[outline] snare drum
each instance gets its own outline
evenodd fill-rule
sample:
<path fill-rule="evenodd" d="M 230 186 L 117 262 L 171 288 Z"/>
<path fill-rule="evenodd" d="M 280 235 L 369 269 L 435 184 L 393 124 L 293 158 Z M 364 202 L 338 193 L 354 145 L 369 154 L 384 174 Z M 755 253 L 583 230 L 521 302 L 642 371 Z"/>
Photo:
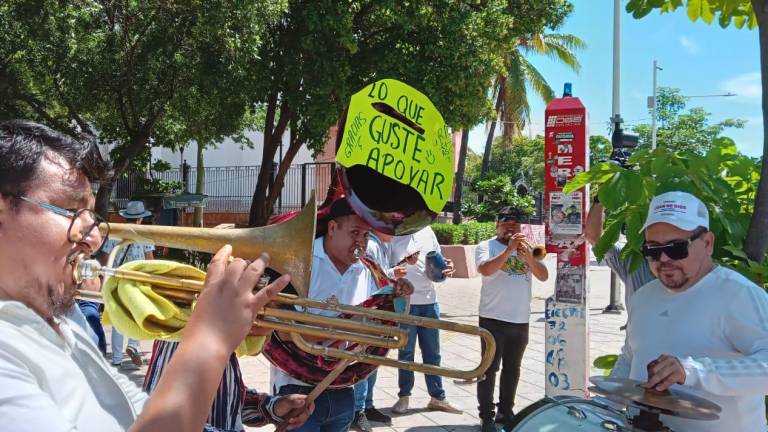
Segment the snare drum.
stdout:
<path fill-rule="evenodd" d="M 510 429 L 511 432 L 540 432 L 605 431 L 632 431 L 631 425 L 623 413 L 605 403 L 568 396 L 557 396 L 552 398 L 544 398 L 527 407 L 516 415 Z"/>

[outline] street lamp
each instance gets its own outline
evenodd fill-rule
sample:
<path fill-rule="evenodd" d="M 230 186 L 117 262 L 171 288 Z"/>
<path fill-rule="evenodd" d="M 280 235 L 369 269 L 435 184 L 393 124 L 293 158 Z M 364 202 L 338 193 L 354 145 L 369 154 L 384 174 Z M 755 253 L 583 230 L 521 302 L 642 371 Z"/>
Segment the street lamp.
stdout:
<path fill-rule="evenodd" d="M 657 65 L 657 61 L 655 59 L 653 62 L 653 83 L 652 96 L 649 100 L 649 106 L 652 110 L 652 140 L 651 147 L 654 151 L 656 147 L 656 138 L 657 134 L 656 121 L 657 95 L 657 71 L 664 70 Z"/>

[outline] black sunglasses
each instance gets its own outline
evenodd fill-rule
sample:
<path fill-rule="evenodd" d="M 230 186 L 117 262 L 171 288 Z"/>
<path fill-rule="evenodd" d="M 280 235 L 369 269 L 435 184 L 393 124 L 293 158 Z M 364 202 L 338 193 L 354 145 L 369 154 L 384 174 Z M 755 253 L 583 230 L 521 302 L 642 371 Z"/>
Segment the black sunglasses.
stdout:
<path fill-rule="evenodd" d="M 670 260 L 681 260 L 687 258 L 689 255 L 689 245 L 708 231 L 704 230 L 699 230 L 692 235 L 689 239 L 672 241 L 672 242 L 662 245 L 650 245 L 644 244 L 641 249 L 641 253 L 646 257 L 653 261 L 659 261 L 663 252 Z"/>

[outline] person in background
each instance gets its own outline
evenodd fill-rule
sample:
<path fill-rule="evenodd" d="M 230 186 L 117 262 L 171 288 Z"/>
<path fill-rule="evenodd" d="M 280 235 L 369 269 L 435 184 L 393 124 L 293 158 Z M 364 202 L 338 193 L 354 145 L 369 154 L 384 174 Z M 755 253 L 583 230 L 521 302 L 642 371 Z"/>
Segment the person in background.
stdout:
<path fill-rule="evenodd" d="M 427 254 L 432 251 L 441 252 L 440 246 L 431 227 L 427 226 L 414 234 L 405 236 L 396 236 L 392 243 L 392 252 L 393 264 L 401 264 L 407 257 L 417 257 L 414 265 L 406 264 L 407 278 L 414 286 L 414 292 L 410 298 L 410 315 L 439 319 L 440 311 L 437 296 L 437 283 L 429 279 L 425 272 Z M 415 346 L 418 341 L 424 363 L 439 366 L 441 361 L 439 331 L 435 329 L 403 324 L 402 327 L 408 330 L 408 345 L 399 351 L 398 360 L 414 361 Z M 430 410 L 435 410 L 458 414 L 463 413 L 447 401 L 441 377 L 436 375 L 425 375 L 427 389 L 431 398 L 426 408 Z M 413 371 L 398 369 L 399 392 L 397 401 L 391 411 L 397 414 L 404 414 L 409 408 L 409 402 L 415 379 Z M 447 269 L 443 272 L 449 276 L 454 270 L 452 260 L 446 259 Z"/>
<path fill-rule="evenodd" d="M 134 370 L 139 368 L 143 363 L 142 352 L 138 341 L 129 338 L 125 351 L 132 363 L 124 364 L 123 348 L 124 338 L 113 326 L 111 334 L 112 365 L 121 369 Z M 153 253 L 155 249 L 153 244 L 147 243 L 131 243 L 117 252 L 112 266 L 116 268 L 126 263 L 138 260 L 150 260 L 154 259 Z M 129 201 L 124 209 L 119 211 L 120 216 L 128 223 L 141 224 L 144 219 L 153 215 L 150 211 L 145 209 L 144 201 Z M 104 266 L 107 262 L 108 254 L 119 244 L 119 240 L 106 240 L 101 252 L 100 260 Z"/>
<path fill-rule="evenodd" d="M 373 390 L 376 382 L 377 372 L 373 371 L 368 378 L 359 382 L 354 386 L 355 398 L 355 417 L 351 428 L 363 432 L 373 431 L 369 421 L 391 425 L 393 421 L 390 417 L 374 407 L 373 400 Z M 397 266 L 390 268 L 392 236 L 372 229 L 368 235 L 368 241 L 365 255 L 379 265 L 389 278 L 398 278 L 405 277 L 407 273 L 404 266 Z M 374 292 L 369 292 L 370 296 Z"/>
<path fill-rule="evenodd" d="M 95 302 L 84 300 L 77 300 L 77 310 L 73 309 L 67 316 L 79 323 L 83 320 L 87 325 L 83 327 L 93 339 L 99 350 L 103 356 L 107 357 L 107 346 L 105 333 L 101 321 L 100 307 L 101 305 Z M 100 283 L 98 279 L 91 279 L 83 282 L 81 288 L 93 291 L 100 291 Z"/>
<path fill-rule="evenodd" d="M 542 262 L 533 258 L 527 245 L 528 240 L 521 231 L 521 223 L 528 220 L 527 213 L 516 207 L 504 207 L 498 211 L 495 238 L 481 242 L 476 248 L 476 262 L 482 281 L 479 311 L 479 326 L 489 331 L 494 337 L 496 349 L 492 363 L 485 373 L 485 377 L 477 383 L 478 406 L 482 432 L 496 432 L 495 423 L 501 423 L 507 429 L 515 415 L 513 409 L 522 360 L 528 341 L 532 284 L 532 275 L 542 282 L 548 280 L 548 271 Z M 493 402 L 497 371 L 502 363 L 499 400 L 495 411 Z M 481 348 L 483 355 L 486 349 L 484 343 Z"/>
<path fill-rule="evenodd" d="M 623 244 L 621 240 L 617 243 L 610 246 L 603 258 L 602 262 L 610 268 L 619 278 L 624 283 L 625 289 L 625 305 L 629 314 L 630 300 L 633 294 L 643 286 L 655 279 L 647 260 L 642 260 L 638 268 L 634 271 L 630 270 L 632 262 L 631 259 L 621 259 L 620 254 Z M 599 202 L 595 201 L 589 211 L 586 221 L 584 236 L 589 243 L 593 246 L 598 242 L 601 236 L 604 223 L 604 208 Z"/>

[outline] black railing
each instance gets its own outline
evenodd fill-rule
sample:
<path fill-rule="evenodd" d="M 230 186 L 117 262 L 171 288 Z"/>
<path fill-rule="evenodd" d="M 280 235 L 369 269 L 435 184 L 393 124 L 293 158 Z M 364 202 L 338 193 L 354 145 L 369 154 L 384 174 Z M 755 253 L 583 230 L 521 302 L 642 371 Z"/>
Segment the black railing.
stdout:
<path fill-rule="evenodd" d="M 205 167 L 204 192 L 208 197 L 206 204 L 206 212 L 246 213 L 250 211 L 251 204 L 261 166 L 246 166 Z M 305 163 L 290 166 L 284 179 L 284 184 L 275 206 L 275 212 L 281 213 L 302 208 L 309 197 L 310 191 L 315 190 L 316 199 L 323 199 L 329 186 L 334 166 L 334 163 Z M 120 208 L 124 207 L 128 200 L 140 194 L 140 186 L 145 173 L 130 172 L 116 182 L 112 197 L 113 203 Z M 194 166 L 186 170 L 186 182 L 180 169 L 176 168 L 160 173 L 152 173 L 153 178 L 169 182 L 178 182 L 186 186 L 188 190 L 194 191 L 196 182 L 197 170 Z M 276 173 L 276 166 L 273 172 L 273 180 Z"/>

